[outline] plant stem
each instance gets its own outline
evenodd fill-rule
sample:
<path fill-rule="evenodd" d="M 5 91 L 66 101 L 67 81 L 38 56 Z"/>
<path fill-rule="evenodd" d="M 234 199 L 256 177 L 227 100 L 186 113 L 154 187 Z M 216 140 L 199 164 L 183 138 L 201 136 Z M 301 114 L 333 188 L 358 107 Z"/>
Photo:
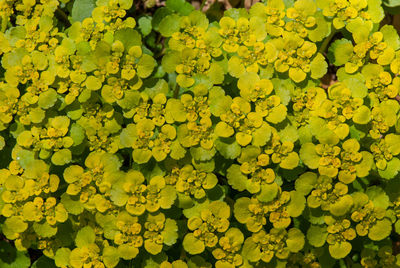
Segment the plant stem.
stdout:
<path fill-rule="evenodd" d="M 328 37 L 324 39 L 323 43 L 322 43 L 320 48 L 318 52 L 322 54 L 324 54 L 327 48 L 330 43 L 330 42 L 334 36 L 337 32 L 337 31 L 335 28 Z"/>
<path fill-rule="evenodd" d="M 204 7 L 207 2 L 207 0 L 202 0 L 201 6 L 200 7 L 200 11 L 202 11 Z"/>
<path fill-rule="evenodd" d="M 179 92 L 180 87 L 178 86 L 180 85 L 176 84 L 173 96 L 174 98 L 178 98 Z"/>
<path fill-rule="evenodd" d="M 58 7 L 55 12 L 55 16 L 62 22 L 63 22 L 66 27 L 67 28 L 71 26 L 71 24 L 68 18 L 68 17 L 64 11 Z"/>
<path fill-rule="evenodd" d="M 394 98 L 400 103 L 400 95 L 398 95 Z"/>
<path fill-rule="evenodd" d="M 1 19 L 1 32 L 4 33 L 6 31 L 9 17 L 7 17 L 4 13 Z"/>
<path fill-rule="evenodd" d="M 347 267 L 352 267 L 352 263 L 353 263 L 350 257 L 351 256 L 346 256 L 345 261 Z"/>

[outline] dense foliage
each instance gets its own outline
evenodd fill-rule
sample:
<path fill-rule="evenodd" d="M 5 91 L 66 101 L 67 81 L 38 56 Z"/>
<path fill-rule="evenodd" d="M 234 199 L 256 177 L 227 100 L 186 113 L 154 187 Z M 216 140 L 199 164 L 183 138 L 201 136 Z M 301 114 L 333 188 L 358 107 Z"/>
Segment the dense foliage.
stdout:
<path fill-rule="evenodd" d="M 395 243 L 400 233 L 400 40 L 394 26 L 382 24 L 385 14 L 381 0 L 271 0 L 253 5 L 250 9 L 236 8 L 226 10 L 223 17 L 207 16 L 183 0 L 167 0 L 166 5 L 145 13 L 137 11 L 140 4 L 150 11 L 154 2 L 135 3 L 131 0 L 0 0 L 1 31 L 0 36 L 1 73 L 0 86 L 0 234 L 0 267 L 29 267 L 33 256 L 43 254 L 32 267 L 219 267 L 400 267 L 400 256 Z M 387 6 L 396 6 L 396 1 L 386 1 Z"/>

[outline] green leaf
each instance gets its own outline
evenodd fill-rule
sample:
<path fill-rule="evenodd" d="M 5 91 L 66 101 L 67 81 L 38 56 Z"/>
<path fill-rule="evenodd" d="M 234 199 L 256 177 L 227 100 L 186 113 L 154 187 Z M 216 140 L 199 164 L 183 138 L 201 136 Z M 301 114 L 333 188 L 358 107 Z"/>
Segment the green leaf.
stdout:
<path fill-rule="evenodd" d="M 178 238 L 178 227 L 176 221 L 171 219 L 167 218 L 165 222 L 164 230 L 161 233 L 164 239 L 164 244 L 171 246 L 176 243 L 176 242 Z"/>
<path fill-rule="evenodd" d="M 219 121 L 215 127 L 215 133 L 220 137 L 226 138 L 232 136 L 235 132 L 233 128 L 226 123 L 222 121 Z"/>
<path fill-rule="evenodd" d="M 96 238 L 96 236 L 94 231 L 91 226 L 86 226 L 79 230 L 75 238 L 75 243 L 77 247 L 86 247 L 94 243 Z"/>
<path fill-rule="evenodd" d="M 168 37 L 172 36 L 172 34 L 179 31 L 180 27 L 180 21 L 181 17 L 180 16 L 176 14 L 172 14 L 165 17 L 161 20 L 159 27 L 159 31 L 164 37 Z"/>
<path fill-rule="evenodd" d="M 152 87 L 146 87 L 144 90 L 144 91 L 152 100 L 156 95 L 160 94 L 164 94 L 165 95 L 167 94 L 169 90 L 168 83 L 163 79 L 157 79 L 157 83 Z"/>
<path fill-rule="evenodd" d="M 169 185 L 170 186 L 167 186 L 162 190 L 161 191 L 159 200 L 161 208 L 166 209 L 172 208 L 171 207 L 174 202 L 176 198 L 176 192 L 175 188 Z"/>
<path fill-rule="evenodd" d="M 55 264 L 54 260 L 51 259 L 45 256 L 42 256 L 34 262 L 31 267 L 34 268 L 56 268 L 57 266 Z"/>
<path fill-rule="evenodd" d="M 240 191 L 242 191 L 246 189 L 247 180 L 247 176 L 246 176 L 241 172 L 240 167 L 239 165 L 233 164 L 228 168 L 226 177 L 227 177 L 228 182 L 232 187 L 234 189 Z"/>
<path fill-rule="evenodd" d="M 29 116 L 32 122 L 35 123 L 40 123 L 44 120 L 45 116 L 45 111 L 42 109 L 38 107 L 34 108 L 32 108 L 29 113 Z"/>
<path fill-rule="evenodd" d="M 333 216 L 341 216 L 347 213 L 351 208 L 353 204 L 353 200 L 351 196 L 349 195 L 345 195 L 341 197 L 337 200 L 337 201 L 329 206 L 329 210 Z"/>
<path fill-rule="evenodd" d="M 362 156 L 362 161 L 354 167 L 356 167 L 357 176 L 361 178 L 367 176 L 372 167 L 373 167 L 374 163 L 373 157 L 371 153 L 365 151 L 361 152 Z"/>
<path fill-rule="evenodd" d="M 396 135 L 396 134 L 391 133 L 385 136 L 385 142 L 387 146 L 387 149 L 392 155 L 396 155 L 400 154 L 400 149 L 398 145 L 400 142 L 400 135 Z"/>
<path fill-rule="evenodd" d="M 358 18 L 351 20 L 347 23 L 346 28 L 349 32 L 351 32 L 355 43 L 359 44 L 360 43 L 367 41 L 371 30 L 371 24 L 367 22 L 359 17 Z"/>
<path fill-rule="evenodd" d="M 354 111 L 353 119 L 353 123 L 354 122 L 358 124 L 367 124 L 371 119 L 371 113 L 368 107 L 364 105 L 362 105 Z"/>
<path fill-rule="evenodd" d="M 240 77 L 245 74 L 245 68 L 241 61 L 237 56 L 234 56 L 230 58 L 228 62 L 228 73 L 232 76 L 238 78 L 236 77 Z M 239 84 L 239 86 L 242 80 L 238 80 L 240 81 Z M 240 89 L 240 86 L 239 87 Z"/>
<path fill-rule="evenodd" d="M 164 55 L 162 59 L 162 66 L 166 73 L 174 73 L 175 71 L 176 66 L 180 63 L 180 59 L 181 57 L 179 52 L 175 51 L 170 51 Z"/>
<path fill-rule="evenodd" d="M 137 31 L 132 29 L 133 28 L 126 28 L 124 29 L 123 29 L 116 31 L 114 35 L 114 39 L 117 40 L 121 41 L 123 43 L 125 51 L 129 51 L 130 47 L 135 46 L 141 46 L 142 44 L 141 40 L 141 36 Z"/>
<path fill-rule="evenodd" d="M 167 0 L 165 4 L 166 4 L 166 7 L 183 15 L 189 15 L 189 14 L 194 8 L 192 5 L 184 0 Z"/>
<path fill-rule="evenodd" d="M 305 207 L 306 200 L 303 194 L 297 191 L 291 191 L 290 194 L 290 199 L 289 203 L 287 207 L 287 211 L 289 215 L 290 216 L 295 218 L 301 215 Z"/>
<path fill-rule="evenodd" d="M 252 262 L 256 262 L 260 260 L 261 256 L 260 247 L 254 242 L 252 237 L 248 237 L 245 241 L 242 251 L 243 255 L 247 259 Z"/>
<path fill-rule="evenodd" d="M 379 23 L 384 17 L 385 16 L 384 11 L 382 7 L 382 0 L 368 0 L 368 9 L 367 11 L 370 16 L 373 23 Z"/>
<path fill-rule="evenodd" d="M 252 214 L 251 213 L 249 209 L 249 204 L 250 206 L 251 201 L 249 198 L 245 197 L 240 197 L 242 198 L 237 199 L 234 205 L 234 215 L 235 217 L 238 221 L 239 222 L 243 224 L 247 222 L 251 217 Z"/>
<path fill-rule="evenodd" d="M 45 222 L 43 224 L 37 223 L 35 222 L 33 225 L 33 229 L 34 229 L 37 235 L 44 237 L 50 237 L 54 236 L 57 232 L 57 227 L 54 227 Z"/>
<path fill-rule="evenodd" d="M 295 228 L 291 228 L 288 232 L 288 237 L 286 241 L 287 246 L 290 251 L 293 252 L 299 252 L 304 246 L 305 242 L 304 235 L 299 229 Z"/>
<path fill-rule="evenodd" d="M 133 247 L 128 244 L 123 244 L 119 246 L 118 249 L 119 256 L 123 259 L 128 260 L 135 258 L 139 252 L 139 251 L 137 248 Z"/>
<path fill-rule="evenodd" d="M 226 96 L 224 90 L 220 87 L 213 87 L 209 92 L 209 98 L 210 102 L 209 104 L 210 110 L 213 115 L 218 117 L 222 114 L 229 110 L 232 102 L 232 98 L 230 96 Z"/>
<path fill-rule="evenodd" d="M 117 227 L 115 226 L 116 216 L 108 214 L 103 215 L 102 213 L 97 213 L 95 217 L 96 217 L 96 222 L 103 228 L 104 232 L 104 237 L 108 239 L 114 239 L 115 236 L 118 231 Z"/>
<path fill-rule="evenodd" d="M 106 267 L 110 267 L 111 268 L 117 266 L 118 263 L 120 258 L 119 257 L 119 253 L 117 249 L 111 246 L 106 246 L 103 250 L 102 255 L 102 259 Z"/>
<path fill-rule="evenodd" d="M 194 236 L 193 233 L 188 233 L 184 238 L 182 243 L 184 250 L 193 255 L 202 253 L 205 249 L 205 247 L 204 242 L 203 242 Z"/>
<path fill-rule="evenodd" d="M 137 73 L 140 78 L 146 78 L 153 72 L 155 65 L 156 67 L 156 62 L 153 57 L 149 56 L 151 55 L 143 54 L 138 63 L 137 69 Z"/>
<path fill-rule="evenodd" d="M 306 76 L 306 73 L 300 68 L 289 68 L 289 76 L 294 82 L 299 83 L 305 80 Z M 318 67 L 314 66 L 313 70 L 314 70 Z"/>
<path fill-rule="evenodd" d="M 308 166 L 308 167 L 312 169 L 316 169 L 319 167 L 319 163 L 320 157 L 316 152 L 315 149 L 315 145 L 312 143 L 307 143 L 303 144 L 300 150 L 300 157 L 304 164 Z"/>
<path fill-rule="evenodd" d="M 69 214 L 78 215 L 82 213 L 84 209 L 84 208 L 78 197 L 72 197 L 70 196 L 66 193 L 65 193 L 61 195 L 61 203 L 62 203 Z M 71 198 L 76 198 L 76 200 L 75 200 Z"/>
<path fill-rule="evenodd" d="M 31 263 L 30 258 L 27 253 L 28 252 L 24 252 L 18 251 L 14 249 L 8 249 L 10 248 L 2 243 L 6 243 L 5 241 L 1 241 L 0 244 L 0 254 L 4 254 L 3 249 L 8 250 L 10 251 L 6 253 L 8 258 L 4 259 L 0 256 L 0 267 L 3 268 L 26 268 L 31 267 Z"/>
<path fill-rule="evenodd" d="M 279 187 L 276 183 L 271 183 L 273 184 L 265 184 L 261 185 L 261 190 L 259 194 L 257 194 L 257 199 L 263 202 L 268 202 L 273 200 L 277 195 L 280 188 Z"/>
<path fill-rule="evenodd" d="M 223 67 L 219 63 L 213 62 L 212 64 L 211 62 L 210 68 L 207 73 L 207 76 L 213 84 L 221 84 L 224 80 L 224 72 Z"/>
<path fill-rule="evenodd" d="M 17 144 L 21 146 L 29 148 L 32 145 L 33 141 L 33 137 L 31 132 L 26 130 L 20 133 L 17 138 Z"/>
<path fill-rule="evenodd" d="M 352 248 L 352 246 L 349 242 L 345 241 L 345 242 L 336 243 L 332 245 L 329 245 L 329 251 L 332 257 L 336 259 L 342 259 L 347 256 L 350 252 Z"/>
<path fill-rule="evenodd" d="M 395 230 L 397 234 L 400 234 L 400 220 L 397 220 L 395 224 L 394 223 Z"/>
<path fill-rule="evenodd" d="M 343 80 L 344 84 L 352 91 L 352 96 L 356 98 L 363 98 L 367 96 L 368 94 L 368 89 L 365 84 L 365 81 L 362 80 L 355 77 L 353 78 L 347 78 Z"/>
<path fill-rule="evenodd" d="M 311 245 L 315 247 L 320 247 L 324 245 L 327 237 L 328 235 L 328 231 L 327 233 L 326 227 L 315 225 L 311 225 L 308 230 L 307 233 L 307 239 L 310 244 Z"/>
<path fill-rule="evenodd" d="M 15 261 L 17 251 L 16 248 L 11 245 L 11 244 L 4 240 L 0 241 L 0 262 L 6 262 L 11 263 L 14 259 Z"/>
<path fill-rule="evenodd" d="M 56 165 L 61 166 L 65 165 L 71 162 L 72 156 L 71 151 L 67 149 L 62 149 L 54 153 L 51 159 L 52 163 Z"/>
<path fill-rule="evenodd" d="M 317 174 L 316 174 L 312 172 L 307 172 L 303 174 L 295 181 L 295 187 L 296 191 L 301 193 L 304 195 L 308 195 L 314 187 L 317 181 Z"/>
<path fill-rule="evenodd" d="M 311 77 L 315 79 L 318 79 L 322 77 L 326 74 L 328 65 L 325 60 L 325 58 L 321 55 L 323 54 L 318 53 L 315 58 L 311 61 L 310 67 L 311 69 Z"/>
<path fill-rule="evenodd" d="M 266 117 L 266 120 L 271 123 L 276 124 L 280 123 L 281 122 L 286 118 L 287 114 L 287 108 L 283 104 L 279 104 L 279 105 L 271 109 L 269 113 Z"/>
<path fill-rule="evenodd" d="M 53 89 L 48 89 L 48 90 L 44 92 L 39 95 L 38 104 L 41 108 L 46 109 L 51 108 L 56 103 L 58 95 L 56 91 Z"/>
<path fill-rule="evenodd" d="M 85 138 L 85 132 L 82 126 L 78 125 L 80 124 L 73 123 L 71 126 L 70 133 L 69 133 L 74 142 L 74 144 L 72 145 L 76 146 L 81 144 Z"/>
<path fill-rule="evenodd" d="M 400 0 L 384 0 L 382 1 L 385 6 L 395 8 L 400 6 Z"/>
<path fill-rule="evenodd" d="M 390 203 L 389 201 L 389 197 L 386 193 L 381 187 L 377 186 L 370 186 L 366 191 L 366 193 L 371 201 L 372 201 L 375 207 L 378 207 L 386 210 Z"/>
<path fill-rule="evenodd" d="M 299 138 L 299 136 L 297 128 L 292 125 L 288 124 L 286 127 L 279 131 L 279 135 L 280 139 L 282 142 L 286 142 L 288 141 L 293 143 L 297 141 Z"/>
<path fill-rule="evenodd" d="M 147 36 L 151 32 L 152 28 L 152 18 L 150 17 L 145 16 L 140 18 L 139 18 L 138 22 L 139 28 L 143 36 Z"/>
<path fill-rule="evenodd" d="M 127 10 L 131 8 L 132 6 L 134 1 L 132 0 L 119 0 L 119 5 L 121 9 L 125 9 Z M 97 5 L 100 5 L 98 0 Z M 108 3 L 107 1 L 106 3 Z"/>
<path fill-rule="evenodd" d="M 293 94 L 294 89 L 294 85 L 291 79 L 283 79 L 273 78 L 271 81 L 273 84 L 276 95 L 279 96 L 283 105 L 287 106 Z"/>
<path fill-rule="evenodd" d="M 200 216 L 201 211 L 208 208 L 210 201 L 207 199 L 206 199 L 202 202 L 192 201 L 194 200 L 189 197 L 188 199 L 186 195 L 182 194 L 178 194 L 178 198 L 187 203 L 184 205 L 188 204 L 185 208 L 184 206 L 183 212 L 184 216 L 189 219 L 190 218 L 196 216 Z"/>
<path fill-rule="evenodd" d="M 214 144 L 215 144 L 218 151 L 224 158 L 229 159 L 233 159 L 238 158 L 241 152 L 241 146 L 237 143 L 235 139 L 232 138 L 228 139 L 220 138 L 216 140 L 215 140 Z"/>
<path fill-rule="evenodd" d="M 308 29 L 308 37 L 311 41 L 315 42 L 319 42 L 321 41 L 329 35 L 331 31 L 331 26 L 330 24 L 323 15 L 322 12 L 317 12 L 314 16 L 316 20 L 316 27 L 311 28 L 313 29 Z"/>
<path fill-rule="evenodd" d="M 351 41 L 346 39 L 337 39 L 339 40 L 334 41 L 329 48 L 328 53 L 328 55 L 329 61 L 333 63 L 334 65 L 339 66 L 343 65 L 350 60 L 351 55 L 352 57 L 353 50 L 353 46 Z"/>
<path fill-rule="evenodd" d="M 172 159 L 178 160 L 184 158 L 186 153 L 186 152 L 185 148 L 181 146 L 180 142 L 177 140 L 175 140 L 171 145 L 170 147 L 171 151 L 170 155 Z"/>
<path fill-rule="evenodd" d="M 371 240 L 375 241 L 379 241 L 384 239 L 389 236 L 392 230 L 392 225 L 391 221 L 387 218 L 384 218 L 384 219 L 376 221 L 376 223 L 369 229 L 368 236 Z"/>
<path fill-rule="evenodd" d="M 73 22 L 78 21 L 82 22 L 85 18 L 91 17 L 93 9 L 96 7 L 96 0 L 81 0 L 77 1 L 74 1 L 71 13 Z"/>
<path fill-rule="evenodd" d="M 155 12 L 152 19 L 152 25 L 154 30 L 158 31 L 159 29 L 160 22 L 161 22 L 163 18 L 172 13 L 174 12 L 170 9 L 166 7 L 159 7 Z"/>
<path fill-rule="evenodd" d="M 88 76 L 86 80 L 85 81 L 85 86 L 90 90 L 96 91 L 102 87 L 102 83 L 100 79 L 94 76 Z"/>
<path fill-rule="evenodd" d="M 163 252 L 159 254 L 154 256 L 149 255 L 142 260 L 141 263 L 141 267 L 148 268 L 157 268 L 161 267 L 161 263 L 165 261 L 168 261 L 168 256 Z M 124 268 L 127 266 L 123 266 L 120 268 Z M 172 266 L 172 267 L 176 268 L 173 266 Z"/>
<path fill-rule="evenodd" d="M 196 146 L 198 147 L 192 147 L 190 148 L 190 152 L 194 160 L 195 159 L 197 161 L 204 161 L 211 160 L 214 156 L 216 152 L 217 151 L 213 148 L 210 150 L 205 149 L 200 146 Z"/>
<path fill-rule="evenodd" d="M 224 13 L 225 18 L 226 17 L 230 17 L 234 19 L 236 22 L 240 17 L 248 18 L 249 15 L 246 9 L 242 8 L 229 8 L 231 9 L 227 9 Z"/>
<path fill-rule="evenodd" d="M 23 221 L 22 216 L 11 216 L 4 221 L 3 230 L 4 233 L 7 237 L 6 231 L 12 233 L 21 233 L 25 231 L 28 227 L 28 225 L 27 223 Z"/>
<path fill-rule="evenodd" d="M 293 169 L 297 167 L 299 162 L 299 157 L 297 153 L 295 152 L 291 152 L 284 158 L 283 158 L 279 165 L 280 165 L 281 168 L 288 169 Z"/>
<path fill-rule="evenodd" d="M 400 159 L 396 158 L 398 157 L 393 157 L 389 162 L 388 160 L 387 165 L 385 170 L 382 170 L 378 169 L 378 172 L 381 177 L 385 179 L 389 180 L 393 178 L 399 173 L 400 169 Z"/>
<path fill-rule="evenodd" d="M 400 39 L 398 34 L 396 30 L 393 26 L 394 25 L 387 25 L 389 24 L 385 25 L 379 30 L 383 34 L 385 43 L 387 43 L 389 47 L 393 48 L 394 50 L 398 50 L 400 47 Z M 400 7 L 400 1 L 396 0 L 399 2 L 398 4 Z"/>
<path fill-rule="evenodd" d="M 194 158 L 192 161 L 193 166 L 197 169 L 197 170 L 207 172 L 213 172 L 213 171 L 215 167 L 215 163 L 214 159 L 209 160 L 207 161 L 196 161 Z"/>

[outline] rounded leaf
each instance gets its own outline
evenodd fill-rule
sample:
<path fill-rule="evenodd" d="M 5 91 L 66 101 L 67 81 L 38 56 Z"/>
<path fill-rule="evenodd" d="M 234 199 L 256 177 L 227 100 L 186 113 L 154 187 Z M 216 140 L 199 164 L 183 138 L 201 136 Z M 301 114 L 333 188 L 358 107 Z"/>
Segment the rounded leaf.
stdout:
<path fill-rule="evenodd" d="M 307 239 L 311 246 L 320 247 L 324 245 L 326 241 L 327 235 L 328 237 L 328 231 L 327 233 L 326 227 L 315 225 L 311 225 L 308 230 L 307 233 Z"/>
<path fill-rule="evenodd" d="M 183 242 L 183 244 L 182 244 L 185 250 L 186 251 L 191 254 L 194 255 L 199 254 L 203 252 L 205 248 L 204 242 L 203 242 L 194 236 L 193 233 L 189 233 L 184 237 Z"/>
<path fill-rule="evenodd" d="M 371 113 L 368 107 L 364 105 L 363 105 L 358 108 L 358 109 L 354 111 L 353 120 L 355 123 L 360 124 L 367 124 L 371 119 Z"/>
<path fill-rule="evenodd" d="M 293 252 L 298 252 L 302 249 L 303 249 L 305 243 L 305 239 L 304 235 L 300 230 L 296 228 L 293 228 L 288 231 L 288 237 L 286 241 L 287 246 L 290 251 Z"/>
<path fill-rule="evenodd" d="M 313 143 L 307 143 L 303 144 L 300 150 L 300 157 L 301 159 L 304 163 L 306 165 L 310 168 L 312 169 L 316 169 L 320 166 L 319 165 L 320 156 L 316 153 L 315 146 Z"/>
<path fill-rule="evenodd" d="M 336 259 L 342 259 L 346 257 L 350 252 L 352 248 L 352 246 L 349 242 L 345 241 L 344 242 L 336 243 L 332 245 L 329 245 L 329 251 L 331 256 Z"/>
<path fill-rule="evenodd" d="M 87 247 L 95 242 L 96 235 L 92 227 L 88 226 L 86 226 L 79 230 L 75 238 L 75 242 L 76 246 L 80 248 L 83 247 Z"/>
<path fill-rule="evenodd" d="M 391 221 L 387 218 L 384 218 L 384 219 L 376 221 L 376 223 L 369 229 L 368 236 L 371 240 L 375 241 L 379 241 L 384 239 L 389 236 L 392 230 L 392 225 Z"/>
<path fill-rule="evenodd" d="M 66 149 L 62 149 L 54 153 L 51 159 L 52 163 L 56 165 L 61 166 L 65 165 L 71 162 L 72 158 L 72 155 L 70 150 Z"/>

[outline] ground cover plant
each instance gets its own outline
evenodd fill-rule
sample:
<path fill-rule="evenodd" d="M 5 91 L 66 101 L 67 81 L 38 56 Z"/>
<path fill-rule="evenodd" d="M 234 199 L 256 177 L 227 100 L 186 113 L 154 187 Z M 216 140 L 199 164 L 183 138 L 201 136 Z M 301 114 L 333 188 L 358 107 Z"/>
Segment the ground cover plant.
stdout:
<path fill-rule="evenodd" d="M 181 0 L 154 1 L 110 0 L 0 0 L 0 75 L 0 267 L 85 267 L 160 267 L 164 268 L 205 267 L 400 267 L 400 76 L 400 39 L 395 27 L 400 1 L 362 0 L 272 0 L 256 3 L 233 1 L 192 3 Z"/>

